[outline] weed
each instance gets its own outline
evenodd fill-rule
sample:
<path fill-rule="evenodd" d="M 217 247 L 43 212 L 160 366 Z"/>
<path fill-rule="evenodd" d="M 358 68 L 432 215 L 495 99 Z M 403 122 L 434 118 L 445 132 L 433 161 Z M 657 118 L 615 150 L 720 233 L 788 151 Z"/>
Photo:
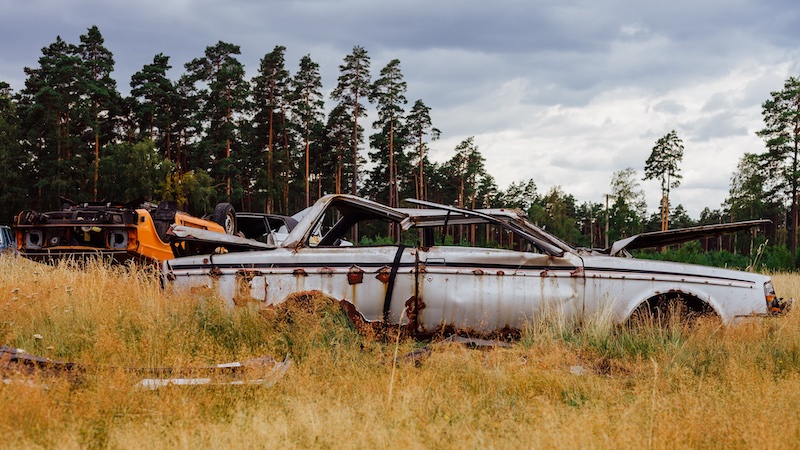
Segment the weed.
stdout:
<path fill-rule="evenodd" d="M 134 265 L 108 266 L 99 262 L 80 267 L 73 264 L 40 265 L 18 258 L 0 257 L 0 343 L 53 358 L 75 361 L 91 367 L 77 385 L 70 376 L 7 374 L 8 384 L 0 384 L 0 430 L 6 447 L 112 448 L 171 447 L 295 448 L 299 447 L 348 448 L 380 447 L 445 448 L 480 447 L 510 448 L 596 447 L 775 448 L 795 447 L 800 428 L 800 316 L 796 312 L 780 318 L 753 321 L 728 328 L 714 322 L 618 327 L 604 310 L 580 322 L 560 311 L 543 311 L 511 348 L 471 349 L 453 343 L 429 346 L 424 358 L 409 362 L 401 356 L 420 349 L 420 343 L 392 333 L 389 340 L 359 334 L 337 302 L 314 293 L 298 296 L 277 307 L 227 309 L 213 295 L 177 295 L 162 289 L 155 270 Z M 290 354 L 295 365 L 274 387 L 195 387 L 145 391 L 135 388 L 137 376 L 111 367 L 188 367 L 253 358 L 268 354 L 280 359 Z M 800 298 L 800 275 L 773 274 L 775 284 L 784 296 Z"/>

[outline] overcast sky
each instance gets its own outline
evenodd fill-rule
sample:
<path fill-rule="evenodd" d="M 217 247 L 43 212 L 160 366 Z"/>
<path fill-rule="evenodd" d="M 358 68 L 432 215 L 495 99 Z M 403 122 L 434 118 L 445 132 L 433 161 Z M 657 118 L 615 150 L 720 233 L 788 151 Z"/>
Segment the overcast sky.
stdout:
<path fill-rule="evenodd" d="M 487 168 L 503 190 L 510 182 L 534 179 L 541 194 L 557 184 L 580 201 L 603 202 L 613 173 L 630 166 L 643 178 L 645 162 L 656 140 L 674 128 L 684 143 L 683 182 L 671 195 L 673 205 L 683 204 L 694 219 L 705 206 L 716 210 L 727 196 L 730 178 L 742 153 L 765 150 L 755 132 L 762 127 L 761 105 L 789 76 L 800 75 L 800 4 L 795 0 L 674 0 L 667 2 L 597 0 L 575 1 L 502 0 L 493 1 L 435 0 L 378 1 L 374 0 L 265 1 L 261 0 L 143 0 L 124 2 L 101 0 L 0 0 L 0 78 L 17 91 L 24 85 L 24 67 L 37 67 L 41 51 L 58 37 L 76 45 L 92 25 L 97 25 L 116 61 L 114 76 L 121 92 L 128 94 L 131 75 L 161 52 L 170 57 L 173 80 L 183 73 L 183 65 L 220 41 L 240 45 L 248 78 L 254 76 L 260 59 L 277 45 L 286 46 L 287 68 L 294 73 L 302 56 L 308 54 L 321 66 L 327 108 L 334 104 L 327 95 L 335 86 L 342 60 L 358 44 L 369 52 L 374 77 L 391 59 L 399 59 L 408 87 L 408 107 L 420 98 L 431 108 L 434 125 L 442 131 L 442 139 L 431 144 L 433 161 L 449 160 L 457 144 L 471 135 L 487 161 Z M 657 181 L 641 181 L 650 212 L 658 209 L 661 188 Z"/>

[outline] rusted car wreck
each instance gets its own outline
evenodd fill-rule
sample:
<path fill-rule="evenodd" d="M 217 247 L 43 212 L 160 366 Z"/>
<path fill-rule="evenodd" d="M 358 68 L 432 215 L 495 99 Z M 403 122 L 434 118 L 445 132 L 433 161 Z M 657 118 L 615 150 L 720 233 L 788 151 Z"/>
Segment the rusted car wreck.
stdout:
<path fill-rule="evenodd" d="M 22 255 L 33 260 L 46 262 L 61 259 L 78 259 L 86 257 L 104 257 L 118 261 L 136 260 L 147 263 L 158 263 L 164 260 L 205 250 L 200 248 L 187 249 L 180 245 L 170 245 L 170 227 L 177 224 L 188 230 L 200 230 L 213 233 L 223 240 L 225 236 L 246 238 L 273 244 L 281 242 L 297 222 L 295 218 L 273 214 L 238 212 L 228 203 L 218 203 L 213 213 L 199 218 L 179 210 L 175 202 L 164 201 L 156 204 L 140 199 L 128 203 L 110 202 L 99 202 L 77 203 L 64 198 L 61 210 L 45 212 L 26 210 L 16 216 L 14 227 L 19 250 Z"/>
<path fill-rule="evenodd" d="M 89 257 L 105 257 L 119 261 L 133 259 L 144 262 L 159 262 L 174 256 L 166 233 L 173 224 L 211 231 L 220 234 L 232 234 L 236 232 L 236 218 L 234 208 L 228 203 L 219 203 L 213 213 L 201 219 L 179 210 L 175 202 L 164 201 L 157 205 L 139 198 L 129 203 L 111 202 L 95 202 L 77 203 L 62 197 L 62 206 L 60 210 L 44 212 L 25 210 L 15 216 L 14 227 L 19 252 L 25 257 L 42 262 Z"/>
<path fill-rule="evenodd" d="M 661 312 L 667 304 L 680 303 L 683 312 L 715 314 L 725 323 L 783 312 L 791 302 L 777 298 L 769 277 L 759 274 L 710 267 L 610 256 L 624 253 L 624 244 L 605 250 L 577 249 L 530 223 L 521 211 L 509 209 L 468 210 L 415 200 L 406 200 L 419 208 L 393 208 L 350 195 L 331 195 L 321 198 L 280 244 L 272 245 L 240 239 L 226 252 L 176 258 L 162 263 L 165 284 L 177 290 L 211 290 L 231 305 L 250 303 L 274 306 L 302 292 L 317 291 L 344 304 L 351 314 L 364 321 L 402 325 L 419 335 L 455 330 L 486 334 L 523 329 L 526 323 L 543 314 L 556 314 L 561 320 L 578 321 L 596 313 L 608 314 L 615 323 L 623 323 L 638 311 Z M 379 227 L 391 240 L 390 245 L 340 246 L 341 239 L 357 242 L 358 231 Z M 186 245 L 215 243 L 224 248 L 225 242 L 209 232 L 187 233 L 173 226 L 174 238 Z M 491 243 L 490 249 L 452 244 L 454 235 L 462 242 L 471 241 L 477 233 Z"/>

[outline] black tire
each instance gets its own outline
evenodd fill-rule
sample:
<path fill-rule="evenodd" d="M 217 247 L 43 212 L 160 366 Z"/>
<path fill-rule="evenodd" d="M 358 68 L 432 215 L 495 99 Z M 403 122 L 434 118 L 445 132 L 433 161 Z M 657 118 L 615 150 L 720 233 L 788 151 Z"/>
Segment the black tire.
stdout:
<path fill-rule="evenodd" d="M 222 226 L 226 234 L 233 235 L 237 233 L 237 227 L 235 211 L 233 207 L 230 203 L 218 203 L 210 219 L 214 222 Z"/>

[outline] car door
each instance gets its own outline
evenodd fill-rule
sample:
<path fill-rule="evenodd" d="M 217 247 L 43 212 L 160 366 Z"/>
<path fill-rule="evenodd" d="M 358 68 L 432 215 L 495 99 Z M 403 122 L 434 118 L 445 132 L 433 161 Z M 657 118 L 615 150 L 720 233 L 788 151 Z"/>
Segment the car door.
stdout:
<path fill-rule="evenodd" d="M 255 300 L 267 305 L 280 303 L 293 295 L 306 292 L 320 292 L 333 299 L 347 301 L 367 320 L 396 323 L 402 320 L 405 305 L 416 293 L 416 248 L 396 245 L 385 246 L 309 247 L 294 249 L 278 248 L 270 251 L 254 253 L 233 253 L 214 257 L 214 264 L 223 271 L 236 271 L 235 285 L 221 285 L 233 281 L 232 277 L 217 282 L 224 297 L 230 298 L 236 304 Z"/>
<path fill-rule="evenodd" d="M 299 257 L 312 261 L 327 261 L 317 282 L 323 291 L 328 292 L 339 300 L 345 300 L 353 304 L 358 312 L 368 321 L 386 321 L 390 323 L 401 322 L 406 302 L 416 294 L 416 249 L 404 246 L 388 245 L 387 246 L 343 247 L 319 249 L 308 248 L 297 252 Z M 310 273 L 307 282 L 313 282 Z"/>
<path fill-rule="evenodd" d="M 567 253 L 562 258 L 531 252 L 465 247 L 431 247 L 419 252 L 419 305 L 417 309 L 418 330 L 431 331 L 448 327 L 459 329 L 487 332 L 506 329 L 520 330 L 538 314 L 556 314 L 570 321 L 578 320 L 582 312 L 585 282 L 580 258 Z"/>

